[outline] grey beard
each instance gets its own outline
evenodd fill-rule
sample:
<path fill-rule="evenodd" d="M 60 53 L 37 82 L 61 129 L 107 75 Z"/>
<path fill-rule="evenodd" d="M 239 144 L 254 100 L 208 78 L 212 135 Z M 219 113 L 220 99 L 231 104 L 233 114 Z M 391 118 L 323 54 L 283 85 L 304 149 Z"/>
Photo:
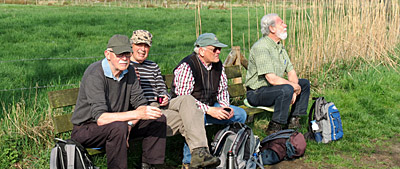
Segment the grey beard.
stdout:
<path fill-rule="evenodd" d="M 287 32 L 283 33 L 281 33 L 277 34 L 278 38 L 282 39 L 280 40 L 285 40 L 286 39 L 288 35 L 287 36 Z"/>

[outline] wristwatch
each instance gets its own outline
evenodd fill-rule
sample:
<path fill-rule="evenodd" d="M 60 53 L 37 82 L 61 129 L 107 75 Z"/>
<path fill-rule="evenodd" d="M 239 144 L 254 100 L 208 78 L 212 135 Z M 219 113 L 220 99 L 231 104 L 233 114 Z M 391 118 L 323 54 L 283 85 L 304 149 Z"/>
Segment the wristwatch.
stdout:
<path fill-rule="evenodd" d="M 129 126 L 133 126 L 133 123 L 130 121 L 127 122 Z"/>

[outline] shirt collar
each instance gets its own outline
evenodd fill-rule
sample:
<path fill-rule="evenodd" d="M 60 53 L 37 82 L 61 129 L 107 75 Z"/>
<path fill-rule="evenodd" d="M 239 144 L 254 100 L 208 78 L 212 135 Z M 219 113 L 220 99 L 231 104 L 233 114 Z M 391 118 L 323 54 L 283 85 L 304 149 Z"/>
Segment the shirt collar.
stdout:
<path fill-rule="evenodd" d="M 117 81 L 119 81 L 123 78 L 126 73 L 128 73 L 128 69 L 124 70 L 120 75 L 118 79 L 113 75 L 109 64 L 106 58 L 105 57 L 102 61 L 102 66 L 104 73 L 105 76 L 109 78 L 111 78 Z"/>
<path fill-rule="evenodd" d="M 266 42 L 269 46 L 271 46 L 276 49 L 279 50 L 279 51 L 283 49 L 282 41 L 281 41 L 278 43 L 277 43 L 270 38 L 271 37 L 265 36 L 264 37 L 264 38 Z"/>
<path fill-rule="evenodd" d="M 208 66 L 198 57 L 200 57 L 197 53 L 197 57 L 198 59 L 207 70 L 211 70 L 212 68 L 212 64 L 209 64 Z"/>

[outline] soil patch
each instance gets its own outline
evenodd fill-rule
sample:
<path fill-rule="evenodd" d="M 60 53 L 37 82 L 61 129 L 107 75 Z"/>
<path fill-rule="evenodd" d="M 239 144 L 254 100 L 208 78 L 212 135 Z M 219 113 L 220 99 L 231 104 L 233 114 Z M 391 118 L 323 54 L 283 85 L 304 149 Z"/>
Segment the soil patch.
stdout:
<path fill-rule="evenodd" d="M 396 134 L 393 138 L 387 140 L 381 145 L 377 146 L 374 148 L 366 148 L 360 156 L 359 160 L 352 157 L 345 155 L 341 157 L 355 162 L 352 164 L 357 168 L 395 168 L 400 167 L 400 134 Z M 312 163 L 306 163 L 305 160 L 307 158 L 307 154 L 303 158 L 292 161 L 283 161 L 277 164 L 273 165 L 265 165 L 264 167 L 267 169 L 292 169 L 297 168 L 295 169 L 324 168 L 336 168 L 339 166 L 333 166 L 329 164 L 321 165 L 316 164 Z"/>

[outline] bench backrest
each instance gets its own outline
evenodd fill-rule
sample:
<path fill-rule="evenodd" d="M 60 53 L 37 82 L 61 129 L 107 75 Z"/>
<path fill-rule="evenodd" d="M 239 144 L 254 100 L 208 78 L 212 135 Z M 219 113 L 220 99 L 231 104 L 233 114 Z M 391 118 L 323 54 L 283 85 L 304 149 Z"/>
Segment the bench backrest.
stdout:
<path fill-rule="evenodd" d="M 62 112 L 63 107 L 72 106 L 76 105 L 76 101 L 78 96 L 79 88 L 75 88 L 71 89 L 67 89 L 63 90 L 52 91 L 48 93 L 48 97 L 51 111 L 55 112 L 59 112 L 63 113 L 65 112 Z M 53 122 L 54 130 L 55 134 L 57 134 L 68 131 L 71 131 L 73 127 L 72 123 L 70 121 L 72 114 L 68 113 L 69 114 L 65 114 L 53 116 Z"/>

